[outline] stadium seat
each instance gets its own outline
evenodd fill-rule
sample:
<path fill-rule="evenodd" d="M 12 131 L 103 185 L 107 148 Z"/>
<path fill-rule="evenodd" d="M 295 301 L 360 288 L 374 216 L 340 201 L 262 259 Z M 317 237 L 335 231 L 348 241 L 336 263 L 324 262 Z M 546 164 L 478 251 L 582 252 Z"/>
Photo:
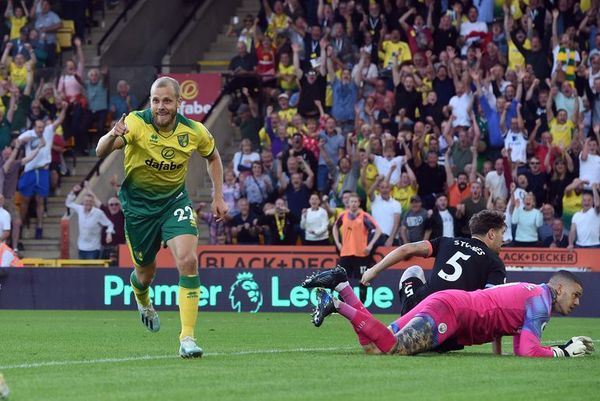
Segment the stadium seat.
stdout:
<path fill-rule="evenodd" d="M 57 32 L 57 43 L 60 48 L 60 50 L 64 49 L 68 49 L 72 47 L 72 41 L 75 31 L 74 20 L 62 20 L 62 26 Z"/>

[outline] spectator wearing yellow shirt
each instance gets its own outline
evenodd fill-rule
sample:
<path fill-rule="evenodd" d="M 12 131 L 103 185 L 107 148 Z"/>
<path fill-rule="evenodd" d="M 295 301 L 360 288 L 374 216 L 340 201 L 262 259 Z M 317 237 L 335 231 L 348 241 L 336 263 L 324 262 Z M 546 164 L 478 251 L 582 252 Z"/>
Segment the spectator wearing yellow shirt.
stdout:
<path fill-rule="evenodd" d="M 282 53 L 280 56 L 280 61 L 278 65 L 277 72 L 276 76 L 278 80 L 279 87 L 286 92 L 293 91 L 297 89 L 296 75 L 296 71 L 295 67 L 291 62 L 289 53 Z"/>
<path fill-rule="evenodd" d="M 274 2 L 273 8 L 270 7 L 268 0 L 264 0 L 262 1 L 268 23 L 267 32 L 265 33 L 275 41 L 278 35 L 284 35 L 289 27 L 290 23 L 290 19 L 288 15 L 285 14 L 283 5 L 282 1 L 278 0 Z"/>
<path fill-rule="evenodd" d="M 409 210 L 410 206 L 410 200 L 412 196 L 417 195 L 418 190 L 418 186 L 417 179 L 412 169 L 408 163 L 404 163 L 403 166 L 405 169 L 405 171 L 401 173 L 399 182 L 397 185 L 393 185 L 391 194 L 393 198 L 397 200 L 401 205 L 403 210 Z"/>
<path fill-rule="evenodd" d="M 26 61 L 24 55 L 20 53 L 15 56 L 14 60 L 8 63 L 8 56 L 13 46 L 13 42 L 8 42 L 0 60 L 0 64 L 7 66 L 9 77 L 12 83 L 21 89 L 25 87 L 27 79 L 27 73 L 26 64 L 30 64 L 32 67 L 35 66 L 36 60 L 35 52 L 33 52 L 30 44 L 25 44 L 26 49 L 28 50 L 31 56 L 30 60 Z"/>
<path fill-rule="evenodd" d="M 551 93 L 546 103 L 546 112 L 550 134 L 552 135 L 552 143 L 557 146 L 567 148 L 571 143 L 573 132 L 577 125 L 579 118 L 579 102 L 576 100 L 574 107 L 574 111 L 571 119 L 568 119 L 568 114 L 566 109 L 562 108 L 558 110 L 555 117 L 553 110 L 553 99 L 558 93 L 558 87 L 552 86 Z"/>
<path fill-rule="evenodd" d="M 20 6 L 13 6 L 13 0 L 8 0 L 6 10 L 4 16 L 8 21 L 10 25 L 10 31 L 9 40 L 19 39 L 21 29 L 27 24 L 28 20 L 28 15 L 27 8 L 24 1 L 25 0 L 21 0 Z"/>
<path fill-rule="evenodd" d="M 376 166 L 370 161 L 366 150 L 359 145 L 360 174 L 360 178 L 358 183 L 357 192 L 366 194 L 370 188 L 374 185 L 379 174 Z M 370 207 L 371 199 L 366 195 L 366 210 L 370 210 L 371 206 Z"/>
<path fill-rule="evenodd" d="M 399 64 L 403 63 L 403 62 L 412 60 L 412 57 L 410 49 L 407 43 L 400 40 L 400 31 L 396 29 L 391 32 L 390 40 L 384 40 L 379 47 L 382 51 L 379 52 L 379 57 L 383 62 L 383 69 L 391 70 L 394 64 L 394 59 L 397 58 Z"/>
<path fill-rule="evenodd" d="M 292 119 L 297 113 L 297 109 L 289 106 L 289 96 L 285 93 L 283 93 L 278 96 L 278 100 L 279 108 L 278 114 L 281 120 L 285 121 L 287 124 L 291 124 Z"/>

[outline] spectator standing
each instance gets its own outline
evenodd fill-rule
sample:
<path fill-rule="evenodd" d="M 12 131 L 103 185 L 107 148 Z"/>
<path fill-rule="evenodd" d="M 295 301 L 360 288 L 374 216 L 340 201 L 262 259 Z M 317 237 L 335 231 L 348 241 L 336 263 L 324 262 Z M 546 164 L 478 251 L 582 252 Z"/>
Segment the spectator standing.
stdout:
<path fill-rule="evenodd" d="M 268 175 L 264 173 L 262 164 L 259 162 L 252 162 L 252 173 L 247 175 L 240 183 L 240 193 L 245 196 L 250 205 L 250 209 L 258 216 L 262 215 L 263 206 L 267 201 L 273 191 L 273 183 Z"/>
<path fill-rule="evenodd" d="M 250 140 L 246 138 L 241 140 L 240 147 L 240 151 L 235 153 L 232 161 L 234 174 L 238 177 L 243 181 L 244 177 L 251 173 L 253 162 L 260 162 L 260 155 L 252 149 L 252 144 Z"/>
<path fill-rule="evenodd" d="M 559 158 L 555 159 L 549 186 L 549 202 L 553 207 L 557 216 L 561 216 L 563 212 L 562 198 L 567 186 L 573 181 L 572 168 L 573 170 L 573 163 L 567 152 L 564 152 L 564 158 Z"/>
<path fill-rule="evenodd" d="M 108 108 L 108 67 L 104 67 L 101 69 L 93 68 L 89 70 L 87 75 L 88 79 L 85 83 L 85 92 L 87 97 L 90 115 L 89 118 L 91 127 L 95 128 L 96 132 L 96 137 L 99 138 L 105 134 L 107 122 Z"/>
<path fill-rule="evenodd" d="M 325 209 L 320 206 L 321 201 L 317 192 L 310 195 L 309 203 L 310 207 L 302 211 L 300 226 L 304 233 L 303 244 L 308 246 L 315 245 L 320 245 L 324 246 L 329 245 L 329 235 L 328 230 L 329 218 Z"/>
<path fill-rule="evenodd" d="M 580 162 L 579 165 L 579 177 L 582 181 L 587 182 L 586 189 L 590 189 L 595 183 L 600 185 L 600 156 L 598 150 L 598 139 L 591 137 L 585 138 L 585 140 L 582 152 L 579 157 Z M 598 132 L 597 136 L 600 137 L 600 126 L 598 125 L 594 127 L 594 131 Z"/>
<path fill-rule="evenodd" d="M 14 140 L 12 145 L 3 149 L 1 153 L 0 166 L 0 180 L 2 184 L 2 193 L 5 199 L 5 208 L 11 214 L 12 237 L 12 247 L 18 252 L 23 251 L 23 246 L 19 241 L 21 230 L 21 218 L 20 211 L 15 203 L 15 197 L 20 170 L 22 165 L 35 157 L 42 147 L 42 142 L 40 142 L 34 151 L 30 154 L 28 158 L 19 158 L 21 152 L 19 140 Z"/>
<path fill-rule="evenodd" d="M 428 150 L 425 163 L 422 162 L 419 152 L 415 152 L 414 158 L 415 174 L 417 178 L 417 183 L 419 184 L 418 193 L 423 202 L 424 207 L 428 209 L 432 208 L 435 203 L 436 195 L 445 192 L 446 180 L 446 173 L 444 167 L 439 165 L 438 162 L 439 157 L 436 151 Z"/>
<path fill-rule="evenodd" d="M 56 41 L 57 43 L 56 32 L 61 28 L 62 23 L 58 15 L 51 10 L 50 3 L 48 0 L 42 0 L 40 12 L 35 11 L 40 0 L 36 0 L 31 9 L 30 15 L 35 15 L 35 28 L 40 34 L 42 41 L 45 41 L 45 50 L 47 55 L 46 66 L 51 67 L 55 65 L 56 59 Z"/>
<path fill-rule="evenodd" d="M 371 253 L 381 234 L 381 230 L 372 216 L 365 212 L 360 207 L 360 199 L 357 193 L 351 193 L 349 199 L 349 208 L 340 215 L 336 221 L 333 228 L 333 236 L 336 246 L 340 253 L 340 257 L 339 264 L 345 268 L 348 274 L 348 278 L 357 284 L 361 278 L 363 273 L 372 265 Z M 360 297 L 364 301 L 366 294 L 366 287 L 360 284 Z M 369 236 L 374 230 L 374 235 Z"/>
<path fill-rule="evenodd" d="M 431 234 L 430 238 L 434 239 L 438 237 L 447 237 L 452 238 L 456 236 L 455 229 L 456 223 L 455 208 L 448 208 L 449 203 L 448 198 L 445 194 L 441 194 L 437 197 L 435 206 L 430 213 L 428 224 L 431 230 Z"/>
<path fill-rule="evenodd" d="M 35 195 L 37 224 L 35 234 L 35 239 L 41 239 L 43 235 L 43 225 L 44 203 L 49 194 L 49 172 L 48 168 L 51 161 L 51 149 L 56 128 L 63 122 L 67 108 L 67 104 L 63 102 L 61 113 L 59 117 L 52 123 L 47 125 L 41 120 L 36 120 L 33 129 L 25 132 L 18 136 L 19 143 L 25 144 L 26 154 L 26 159 L 35 153 L 37 154 L 24 165 L 24 173 L 20 178 L 18 184 L 18 189 L 22 197 L 20 205 L 21 215 L 21 220 L 24 221 L 27 216 L 31 197 Z"/>
<path fill-rule="evenodd" d="M 303 180 L 303 173 L 299 172 L 290 173 L 290 179 L 289 180 L 280 179 L 279 192 L 284 195 L 290 212 L 299 223 L 302 214 L 302 210 L 309 207 L 309 200 L 312 188 L 313 187 L 314 175 L 306 162 L 302 162 L 303 170 L 307 176 L 306 180 Z"/>
<path fill-rule="evenodd" d="M 471 195 L 471 184 L 475 181 L 477 169 L 476 170 L 477 150 L 475 146 L 471 146 L 472 161 L 470 171 L 468 176 L 464 171 L 459 171 L 456 177 L 456 179 L 450 166 L 451 152 L 451 147 L 448 148 L 444 162 L 444 166 L 446 173 L 446 181 L 448 189 L 448 196 L 446 200 L 450 207 L 455 208 Z"/>
<path fill-rule="evenodd" d="M 519 200 L 513 199 L 514 204 L 516 206 L 512 214 L 511 219 L 512 224 L 516 226 L 515 236 L 514 238 L 513 245 L 519 247 L 535 247 L 539 246 L 539 241 L 538 230 L 543 224 L 543 216 L 539 209 L 535 209 L 535 196 L 532 192 L 528 192 L 525 197 L 523 203 L 523 207 L 518 207 Z"/>
<path fill-rule="evenodd" d="M 112 236 L 112 240 L 109 244 L 106 240 L 106 235 L 107 227 L 104 228 L 101 236 L 102 242 L 102 252 L 101 257 L 105 259 L 110 259 L 116 262 L 118 255 L 118 245 L 126 244 L 125 232 L 124 228 L 125 224 L 125 218 L 119 198 L 113 196 L 109 198 L 106 205 L 101 204 L 100 209 L 104 212 L 107 217 L 113 224 L 114 232 Z"/>
<path fill-rule="evenodd" d="M 88 134 L 85 128 L 84 119 L 88 104 L 85 94 L 85 88 L 83 80 L 85 62 L 83 53 L 81 40 L 75 37 L 74 42 L 77 56 L 75 61 L 67 59 L 63 73 L 59 79 L 57 88 L 60 97 L 68 102 L 68 109 L 66 114 L 64 126 L 65 134 L 65 140 L 74 137 L 76 148 L 81 155 L 89 155 L 89 145 Z"/>
<path fill-rule="evenodd" d="M 322 112 L 322 105 L 325 101 L 326 87 L 326 57 L 325 52 L 326 50 L 325 41 L 322 41 L 323 46 L 321 47 L 319 59 L 315 59 L 315 68 L 311 68 L 306 73 L 301 69 L 299 53 L 300 47 L 294 44 L 292 45 L 293 55 L 293 62 L 295 69 L 296 78 L 298 82 L 300 91 L 298 103 L 298 113 L 307 119 L 308 117 L 317 118 Z"/>
<path fill-rule="evenodd" d="M 482 195 L 482 183 L 476 181 L 471 184 L 471 196 L 457 206 L 456 217 L 460 220 L 459 225 L 461 226 L 459 230 L 461 236 L 470 237 L 469 222 L 472 216 L 486 208 L 486 203 L 484 198 Z"/>
<path fill-rule="evenodd" d="M 328 192 L 328 177 L 330 172 L 329 167 L 338 165 L 339 159 L 344 155 L 345 143 L 344 137 L 336 130 L 336 119 L 329 117 L 326 121 L 324 130 L 319 134 L 319 150 L 320 148 L 317 176 L 317 190 L 322 193 Z M 331 172 L 332 174 L 335 167 Z"/>
<path fill-rule="evenodd" d="M 264 216 L 259 221 L 259 225 L 268 226 L 268 237 L 269 235 L 271 245 L 296 245 L 297 233 L 295 227 L 300 222 L 296 220 L 294 216 L 287 207 L 286 201 L 282 198 L 278 198 L 275 202 L 274 207 L 268 209 L 264 212 Z"/>
<path fill-rule="evenodd" d="M 400 230 L 400 222 L 402 211 L 402 207 L 398 201 L 391 197 L 391 186 L 389 180 L 380 174 L 377 179 L 369 189 L 368 193 L 371 203 L 371 214 L 381 229 L 381 235 L 377 245 L 386 246 L 392 246 Z M 379 192 L 377 195 L 375 192 L 376 187 Z"/>
<path fill-rule="evenodd" d="M 554 208 L 549 204 L 544 203 L 540 210 L 542 214 L 543 219 L 543 223 L 538 229 L 538 236 L 540 245 L 544 244 L 548 238 L 552 237 L 553 231 L 553 225 L 555 217 Z"/>
<path fill-rule="evenodd" d="M 344 135 L 353 129 L 355 115 L 354 112 L 355 104 L 358 98 L 359 84 L 352 79 L 351 73 L 351 69 L 344 67 L 341 74 L 341 79 L 338 79 L 335 73 L 332 60 L 328 57 L 328 73 L 329 79 L 332 83 L 333 101 L 331 113 L 340 127 Z M 358 79 L 362 78 L 359 75 Z"/>
<path fill-rule="evenodd" d="M 494 164 L 494 169 L 486 174 L 485 179 L 485 186 L 487 197 L 492 199 L 501 198 L 505 200 L 505 202 L 508 197 L 508 190 L 505 173 L 505 165 L 504 158 L 497 158 Z"/>
<path fill-rule="evenodd" d="M 418 195 L 413 195 L 410 200 L 410 208 L 402 217 L 402 222 L 400 232 L 403 244 L 412 242 L 416 242 L 429 239 L 431 234 L 431 229 L 428 228 L 427 223 L 428 215 L 427 211 L 423 209 L 421 199 Z"/>
<path fill-rule="evenodd" d="M 241 195 L 240 192 L 240 185 L 237 181 L 235 175 L 231 169 L 226 169 L 224 172 L 223 195 L 224 200 L 228 207 L 228 213 L 231 217 L 238 213 L 237 206 L 237 202 Z"/>
<path fill-rule="evenodd" d="M 239 126 L 241 139 L 250 141 L 252 149 L 256 150 L 260 149 L 260 144 L 259 133 L 261 126 L 261 119 L 259 118 L 258 107 L 248 88 L 242 88 L 242 92 L 246 98 L 248 103 L 241 103 L 237 109 L 238 116 L 234 119 L 234 123 Z"/>
<path fill-rule="evenodd" d="M 600 185 L 596 183 L 592 187 L 592 194 L 587 192 L 583 193 L 582 200 L 582 209 L 573 215 L 572 221 L 569 234 L 569 243 L 568 248 L 571 249 L 575 247 L 580 248 L 600 248 Z"/>
<path fill-rule="evenodd" d="M 112 241 L 112 235 L 114 231 L 113 223 L 109 220 L 102 210 L 94 206 L 94 196 L 88 193 L 84 194 L 83 205 L 75 203 L 77 195 L 82 189 L 78 184 L 73 189 L 67 196 L 65 203 L 67 207 L 77 213 L 78 217 L 79 233 L 77 242 L 79 253 L 79 259 L 100 259 L 102 226 L 107 227 L 106 236 L 106 243 L 110 244 Z"/>
<path fill-rule="evenodd" d="M 576 178 L 564 189 L 564 193 L 562 197 L 562 218 L 565 229 L 570 230 L 572 219 L 575 213 L 579 211 L 582 207 L 582 196 L 585 183 L 580 178 Z"/>
<path fill-rule="evenodd" d="M 129 84 L 124 80 L 119 80 L 116 87 L 117 93 L 110 97 L 110 110 L 115 118 L 116 118 L 124 114 L 128 114 L 132 111 L 137 110 L 139 103 L 137 98 L 135 94 L 131 94 Z"/>
<path fill-rule="evenodd" d="M 18 39 L 20 35 L 21 29 L 27 25 L 29 16 L 27 8 L 24 0 L 21 0 L 19 5 L 13 4 L 13 0 L 7 0 L 7 7 L 4 16 L 8 21 L 10 28 L 9 40 Z"/>

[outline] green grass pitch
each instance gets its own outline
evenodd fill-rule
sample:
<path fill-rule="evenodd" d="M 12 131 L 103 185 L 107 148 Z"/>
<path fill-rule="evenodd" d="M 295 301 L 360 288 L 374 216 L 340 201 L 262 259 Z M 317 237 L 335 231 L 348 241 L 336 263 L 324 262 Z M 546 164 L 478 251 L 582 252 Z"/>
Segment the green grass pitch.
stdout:
<path fill-rule="evenodd" d="M 0 369 L 11 387 L 11 401 L 90 400 L 323 400 L 327 399 L 360 400 L 600 400 L 600 352 L 586 358 L 556 359 L 534 359 L 492 356 L 489 344 L 445 355 L 427 354 L 411 357 L 385 356 L 366 356 L 360 350 L 350 325 L 340 316 L 332 316 L 318 329 L 313 327 L 307 314 L 270 313 L 246 314 L 200 312 L 198 339 L 206 354 L 201 360 L 183 360 L 177 357 L 179 318 L 176 312 L 161 312 L 161 332 L 154 334 L 146 331 L 133 311 L 0 311 Z M 596 347 L 600 348 L 600 319 L 553 318 L 544 333 L 544 344 L 568 340 L 572 335 L 588 335 L 595 339 Z M 512 351 L 512 340 L 506 337 L 503 346 L 505 352 Z M 379 317 L 387 324 L 394 317 L 387 315 Z"/>

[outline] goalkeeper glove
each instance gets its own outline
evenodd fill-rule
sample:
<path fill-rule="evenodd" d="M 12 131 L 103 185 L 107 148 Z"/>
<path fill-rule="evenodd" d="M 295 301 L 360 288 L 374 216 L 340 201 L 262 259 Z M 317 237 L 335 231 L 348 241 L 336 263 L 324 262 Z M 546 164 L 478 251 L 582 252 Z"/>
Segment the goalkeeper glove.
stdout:
<path fill-rule="evenodd" d="M 591 354 L 595 349 L 593 341 L 591 338 L 584 336 L 577 336 L 572 338 L 565 344 L 551 347 L 555 357 L 579 357 Z"/>

